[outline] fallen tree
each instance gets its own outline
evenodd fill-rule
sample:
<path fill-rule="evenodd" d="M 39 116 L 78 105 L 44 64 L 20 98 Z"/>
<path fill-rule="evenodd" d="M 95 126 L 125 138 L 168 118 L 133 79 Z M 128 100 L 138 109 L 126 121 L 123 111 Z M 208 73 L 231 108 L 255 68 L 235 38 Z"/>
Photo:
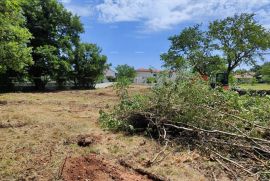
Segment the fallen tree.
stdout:
<path fill-rule="evenodd" d="M 250 176 L 261 180 L 270 178 L 270 97 L 260 97 L 240 96 L 236 93 L 217 89 L 213 90 L 203 81 L 198 76 L 190 74 L 180 74 L 175 80 L 171 80 L 164 76 L 160 82 L 154 87 L 148 95 L 139 95 L 134 97 L 124 96 L 119 105 L 117 105 L 111 113 L 101 112 L 100 120 L 103 127 L 118 131 L 127 131 L 133 133 L 145 132 L 152 137 L 155 138 L 167 147 L 168 143 L 176 143 L 180 145 L 199 150 L 210 158 L 217 161 L 231 177 L 233 179 L 240 177 Z M 159 155 L 159 153 L 155 158 L 148 163 L 150 167 Z"/>

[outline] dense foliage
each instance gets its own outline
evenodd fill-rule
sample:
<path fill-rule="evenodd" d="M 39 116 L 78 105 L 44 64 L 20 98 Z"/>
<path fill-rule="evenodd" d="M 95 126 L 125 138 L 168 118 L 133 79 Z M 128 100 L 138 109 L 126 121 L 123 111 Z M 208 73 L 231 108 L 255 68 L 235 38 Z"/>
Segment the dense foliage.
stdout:
<path fill-rule="evenodd" d="M 128 66 L 130 65 L 124 64 L 126 65 L 119 65 L 116 67 L 117 75 L 117 79 L 127 78 L 128 79 L 129 79 L 132 83 L 136 75 L 136 71 L 135 71 L 134 67 Z"/>
<path fill-rule="evenodd" d="M 73 73 L 75 85 L 79 87 L 83 87 L 92 88 L 94 87 L 99 77 L 103 76 L 104 71 L 109 67 L 106 63 L 107 57 L 103 55 L 101 55 L 101 50 L 98 46 L 94 44 L 81 43 L 76 47 L 74 60 L 72 63 L 74 69 Z"/>
<path fill-rule="evenodd" d="M 221 70 L 225 70 L 225 64 L 223 60 L 218 56 L 212 54 L 213 49 L 210 45 L 210 41 L 207 33 L 200 30 L 200 25 L 195 25 L 197 26 L 185 28 L 180 34 L 181 35 L 176 35 L 169 38 L 171 42 L 171 46 L 168 53 L 162 54 L 161 57 L 164 61 L 164 66 L 173 70 L 177 70 L 190 67 L 195 71 L 199 72 L 202 75 L 210 76 L 212 72 L 217 72 Z"/>
<path fill-rule="evenodd" d="M 5 86 L 12 88 L 13 81 L 32 81 L 36 89 L 43 90 L 49 81 L 56 81 L 59 86 L 63 87 L 69 81 L 73 80 L 79 82 L 76 86 L 88 87 L 92 87 L 103 72 L 107 65 L 105 56 L 101 55 L 101 49 L 95 45 L 89 44 L 84 44 L 80 43 L 80 34 L 85 31 L 79 17 L 70 12 L 60 3 L 56 0 L 18 0 L 14 1 L 8 0 L 4 0 L 0 2 L 0 52 L 0 77 L 1 87 Z M 84 80 L 81 78 L 85 76 Z"/>
<path fill-rule="evenodd" d="M 10 77 L 15 77 L 24 72 L 24 68 L 32 64 L 31 47 L 26 47 L 32 37 L 28 30 L 25 26 L 25 19 L 22 13 L 21 5 L 22 1 L 5 0 L 1 0 L 0 3 L 0 86 L 4 86 L 6 88 L 12 88 L 12 81 Z"/>
<path fill-rule="evenodd" d="M 181 33 L 170 38 L 171 46 L 168 53 L 161 55 L 161 58 L 165 61 L 165 66 L 170 68 L 175 69 L 187 64 L 196 71 L 203 75 L 208 75 L 217 71 L 226 72 L 228 77 L 236 67 L 244 63 L 248 65 L 253 65 L 258 58 L 263 58 L 263 52 L 270 48 L 270 32 L 267 30 L 255 20 L 253 14 L 242 14 L 220 20 L 217 20 L 210 23 L 208 29 L 205 31 L 200 30 L 200 26 L 191 27 L 184 29 Z"/>
<path fill-rule="evenodd" d="M 72 58 L 72 51 L 74 47 L 79 43 L 79 34 L 83 32 L 83 27 L 80 22 L 79 17 L 73 15 L 64 8 L 62 4 L 59 3 L 55 0 L 32 0 L 26 2 L 23 7 L 25 16 L 27 20 L 27 27 L 35 38 L 31 40 L 30 46 L 33 47 L 33 51 L 32 56 L 35 63 L 31 66 L 29 70 L 29 74 L 38 89 L 44 89 L 47 81 L 41 78 L 45 76 L 55 77 L 58 82 L 62 84 L 65 79 L 60 79 L 60 77 L 64 77 L 68 75 L 67 72 L 71 70 L 71 66 L 70 62 Z"/>
<path fill-rule="evenodd" d="M 266 83 L 270 83 L 270 62 L 269 62 L 267 63 L 266 63 L 262 65 L 260 70 L 259 70 L 262 76 L 263 81 L 268 82 Z"/>
<path fill-rule="evenodd" d="M 252 168 L 257 168 L 247 173 L 251 176 L 255 175 L 262 178 L 267 178 L 267 176 L 260 172 L 269 171 L 270 145 L 269 136 L 270 116 L 269 112 L 270 108 L 270 96 L 263 97 L 246 95 L 241 97 L 235 92 L 216 89 L 210 89 L 206 83 L 198 75 L 188 74 L 180 74 L 174 81 L 165 77 L 146 95 L 139 95 L 131 97 L 127 96 L 127 90 L 119 103 L 112 112 L 108 113 L 101 111 L 100 122 L 103 127 L 109 129 L 116 131 L 125 131 L 129 133 L 144 133 L 163 142 L 169 142 L 181 144 L 182 146 L 200 150 L 213 158 L 226 160 L 233 173 L 238 169 L 249 170 Z M 240 164 L 236 167 L 231 162 L 236 162 Z M 263 161 L 266 165 L 260 166 Z"/>
<path fill-rule="evenodd" d="M 22 10 L 20 6 L 20 1 L 6 0 L 2 0 L 0 3 L 0 61 L 0 73 L 5 73 L 9 69 L 17 71 L 23 71 L 24 67 L 32 63 L 32 59 L 30 55 L 31 51 L 31 48 L 27 47 L 27 43 L 30 41 L 31 35 L 25 26 L 25 19 L 22 14 Z"/>
<path fill-rule="evenodd" d="M 167 119 L 174 122 L 179 122 L 194 125 L 206 129 L 217 129 L 227 131 L 237 132 L 233 126 L 235 126 L 244 131 L 252 125 L 270 126 L 270 116 L 269 112 L 270 108 L 270 96 L 263 97 L 244 95 L 246 96 L 239 96 L 238 92 L 230 91 L 225 91 L 218 89 L 210 89 L 208 84 L 203 81 L 196 75 L 187 73 L 179 75 L 176 80 L 171 80 L 165 77 L 150 91 L 148 95 L 140 95 L 122 100 L 120 104 L 116 106 L 114 111 L 111 116 L 115 119 L 121 118 L 117 122 L 121 121 L 123 124 L 120 126 L 126 128 L 130 127 L 127 115 L 131 115 L 141 111 L 145 112 L 149 111 L 163 119 Z M 249 135 L 258 136 L 263 136 L 261 132 L 252 126 L 251 130 L 247 131 Z M 120 127 L 110 127 L 113 129 L 117 129 Z M 107 119 L 104 119 L 104 124 L 106 124 Z M 235 119 L 236 116 L 241 119 Z"/>

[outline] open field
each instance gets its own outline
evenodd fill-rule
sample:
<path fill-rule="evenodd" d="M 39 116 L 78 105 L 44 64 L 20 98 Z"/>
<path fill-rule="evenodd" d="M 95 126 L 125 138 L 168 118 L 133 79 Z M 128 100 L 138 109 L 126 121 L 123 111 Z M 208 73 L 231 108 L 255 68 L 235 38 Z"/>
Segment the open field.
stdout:
<path fill-rule="evenodd" d="M 0 129 L 1 133 L 0 144 L 0 180 L 61 180 L 62 171 L 65 170 L 65 164 L 72 165 L 71 163 L 65 163 L 65 161 L 74 158 L 92 154 L 99 155 L 105 158 L 113 165 L 118 165 L 120 159 L 128 161 L 137 167 L 141 167 L 148 171 L 173 180 L 209 180 L 213 175 L 220 180 L 227 180 L 223 171 L 220 170 L 217 163 L 212 162 L 201 156 L 195 151 L 184 150 L 180 147 L 170 148 L 164 152 L 166 158 L 149 168 L 145 168 L 145 163 L 161 150 L 162 146 L 158 145 L 154 140 L 141 136 L 130 136 L 117 133 L 112 133 L 101 129 L 98 124 L 99 111 L 102 109 L 111 109 L 118 100 L 112 88 L 82 91 L 69 91 L 45 93 L 10 93 L 0 95 Z M 139 86 L 131 87 L 131 93 L 147 93 L 147 87 Z M 78 139 L 84 137 L 91 139 L 91 145 L 78 145 Z"/>
<path fill-rule="evenodd" d="M 270 90 L 270 84 L 253 84 L 255 85 L 247 84 L 242 84 L 238 86 L 243 89 L 247 89 L 248 91 L 248 89 L 253 90 Z"/>

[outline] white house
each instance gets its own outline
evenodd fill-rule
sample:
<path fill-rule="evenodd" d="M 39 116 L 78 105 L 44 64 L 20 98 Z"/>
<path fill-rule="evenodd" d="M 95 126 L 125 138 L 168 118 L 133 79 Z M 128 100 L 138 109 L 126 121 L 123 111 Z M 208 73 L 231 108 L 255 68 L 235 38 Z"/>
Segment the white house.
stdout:
<path fill-rule="evenodd" d="M 137 69 L 136 72 L 137 74 L 134 80 L 134 83 L 137 84 L 143 84 L 147 83 L 147 79 L 150 77 L 157 77 L 158 73 L 160 73 L 160 71 L 159 70 L 155 70 L 140 68 L 141 69 Z"/>
<path fill-rule="evenodd" d="M 103 82 L 106 83 L 111 81 L 111 79 L 115 79 L 116 77 L 116 72 L 114 72 L 114 71 L 110 69 L 106 69 L 104 73 L 104 78 Z"/>

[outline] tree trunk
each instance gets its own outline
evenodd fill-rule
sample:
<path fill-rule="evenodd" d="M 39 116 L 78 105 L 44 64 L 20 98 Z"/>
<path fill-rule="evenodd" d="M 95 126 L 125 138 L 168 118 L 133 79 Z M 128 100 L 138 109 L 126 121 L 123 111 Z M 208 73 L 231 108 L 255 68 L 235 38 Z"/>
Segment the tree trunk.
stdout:
<path fill-rule="evenodd" d="M 226 78 L 228 82 L 227 86 L 228 85 L 229 87 L 230 81 L 229 83 L 229 78 L 232 71 L 231 67 L 230 69 L 229 67 L 226 73 Z"/>

